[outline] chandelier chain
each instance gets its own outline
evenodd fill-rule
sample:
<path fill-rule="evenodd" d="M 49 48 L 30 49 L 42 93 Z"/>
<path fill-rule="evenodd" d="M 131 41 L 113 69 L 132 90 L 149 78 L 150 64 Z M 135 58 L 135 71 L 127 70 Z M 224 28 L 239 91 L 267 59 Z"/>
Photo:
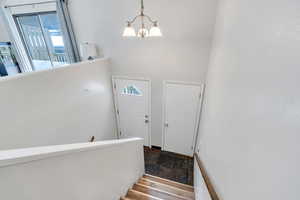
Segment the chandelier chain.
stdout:
<path fill-rule="evenodd" d="M 143 16 L 144 10 L 144 0 L 141 0 L 141 13 Z"/>

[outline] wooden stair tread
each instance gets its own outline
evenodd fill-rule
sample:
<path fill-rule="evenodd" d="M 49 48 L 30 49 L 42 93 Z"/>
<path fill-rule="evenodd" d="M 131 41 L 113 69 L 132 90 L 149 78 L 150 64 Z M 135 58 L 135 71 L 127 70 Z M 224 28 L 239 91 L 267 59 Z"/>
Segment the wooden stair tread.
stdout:
<path fill-rule="evenodd" d="M 173 181 L 158 177 L 146 174 L 142 177 L 145 179 L 149 179 L 148 180 L 160 183 L 174 187 L 184 190 L 191 192 L 194 192 L 194 187 L 193 187 L 189 185 L 184 184 Z"/>
<path fill-rule="evenodd" d="M 120 200 L 133 200 L 125 197 L 121 197 Z"/>
<path fill-rule="evenodd" d="M 137 183 L 136 185 L 135 183 L 132 189 L 149 195 L 157 197 L 164 200 L 191 200 L 191 199 L 187 197 L 179 196 L 173 193 L 171 193 L 161 190 L 148 186 Z"/>
<path fill-rule="evenodd" d="M 181 197 L 182 197 L 193 200 L 195 199 L 194 193 L 189 191 L 185 190 L 175 187 L 165 184 L 153 181 L 148 179 L 142 178 L 140 179 L 139 179 L 138 183 L 143 185 L 147 186 L 164 191 L 170 193 L 177 195 Z"/>
<path fill-rule="evenodd" d="M 127 198 L 134 200 L 164 200 L 162 199 L 158 198 L 142 192 L 137 191 L 133 189 L 129 189 L 127 194 L 126 197 Z"/>
<path fill-rule="evenodd" d="M 128 190 L 126 197 L 121 197 L 120 200 L 195 200 L 194 189 L 194 187 L 185 184 L 179 183 L 169 180 L 154 176 L 147 174 L 140 178 L 136 184 L 134 184 L 132 188 Z"/>

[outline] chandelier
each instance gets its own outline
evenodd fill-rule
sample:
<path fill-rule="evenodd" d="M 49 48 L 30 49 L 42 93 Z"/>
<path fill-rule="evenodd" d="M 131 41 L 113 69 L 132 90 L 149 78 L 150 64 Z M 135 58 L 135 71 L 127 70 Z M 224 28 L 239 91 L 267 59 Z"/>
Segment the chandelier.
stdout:
<path fill-rule="evenodd" d="M 152 18 L 145 14 L 144 13 L 144 2 L 145 1 L 141 0 L 141 7 L 140 14 L 133 18 L 133 20 L 129 21 L 127 21 L 127 25 L 124 30 L 123 35 L 123 37 L 136 37 L 136 36 L 141 38 L 152 37 L 161 37 L 162 35 L 160 28 L 158 26 L 158 22 L 151 19 Z M 136 35 L 136 32 L 132 25 L 133 25 L 138 19 L 140 19 L 141 25 Z M 151 23 L 150 24 L 150 31 L 147 27 L 145 23 L 145 22 Z"/>

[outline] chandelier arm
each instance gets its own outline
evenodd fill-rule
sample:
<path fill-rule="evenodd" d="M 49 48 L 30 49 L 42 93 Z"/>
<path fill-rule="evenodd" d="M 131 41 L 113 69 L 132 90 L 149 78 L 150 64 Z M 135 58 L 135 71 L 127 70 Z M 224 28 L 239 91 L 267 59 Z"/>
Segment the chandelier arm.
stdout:
<path fill-rule="evenodd" d="M 141 26 L 142 27 L 138 30 L 138 34 L 137 36 L 143 38 L 150 36 L 158 36 L 162 36 L 162 35 L 158 26 L 158 21 L 152 19 L 149 15 L 145 15 L 144 10 L 144 0 L 140 0 L 141 4 L 140 11 L 141 12 L 137 15 L 131 20 L 127 21 L 127 26 L 124 31 L 123 36 L 125 37 L 129 37 L 136 36 L 136 34 L 134 29 L 131 25 L 136 22 L 138 18 L 140 18 Z M 150 30 L 150 35 L 149 34 L 149 29 L 145 26 L 149 23 L 152 23 L 152 26 Z M 147 24 L 146 21 L 148 22 Z M 153 28 L 153 32 L 152 30 Z"/>
<path fill-rule="evenodd" d="M 133 23 L 138 19 L 136 18 L 142 17 L 140 18 L 146 17 L 151 23 L 155 24 L 158 22 L 153 20 L 152 19 L 150 16 L 144 14 L 144 0 L 141 0 L 141 13 L 135 17 L 130 21 L 127 22 L 131 24 Z"/>
<path fill-rule="evenodd" d="M 146 17 L 150 22 L 154 24 L 158 22 L 153 20 L 152 20 L 150 16 L 146 15 L 143 16 Z"/>
<path fill-rule="evenodd" d="M 141 15 L 138 15 L 135 17 L 130 21 L 127 21 L 131 24 L 135 22 L 137 18 L 141 17 Z"/>

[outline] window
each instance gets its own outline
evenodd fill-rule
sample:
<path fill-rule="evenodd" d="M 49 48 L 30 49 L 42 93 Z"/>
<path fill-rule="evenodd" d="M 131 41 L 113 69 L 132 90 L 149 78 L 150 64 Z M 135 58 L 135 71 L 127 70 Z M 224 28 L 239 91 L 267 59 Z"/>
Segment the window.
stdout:
<path fill-rule="evenodd" d="M 9 42 L 0 42 L 0 76 L 4 76 L 16 74 L 20 73 L 19 65 L 18 64 L 15 57 L 11 47 L 11 43 Z"/>
<path fill-rule="evenodd" d="M 138 96 L 142 96 L 142 93 L 136 86 L 132 85 L 128 85 L 130 86 L 126 86 L 123 90 L 122 93 L 123 95 Z"/>
<path fill-rule="evenodd" d="M 43 13 L 35 13 L 31 14 L 13 15 L 21 38 L 27 54 L 34 70 L 38 70 L 47 69 L 66 64 L 70 62 L 66 52 L 64 40 L 57 14 L 56 12 L 47 12 Z"/>
<path fill-rule="evenodd" d="M 21 72 L 29 72 L 44 69 L 54 68 L 66 64 L 78 62 L 81 60 L 76 40 L 75 34 L 73 30 L 70 16 L 68 10 L 68 1 L 63 0 L 51 1 L 43 0 L 37 2 L 28 1 L 28 3 L 24 3 L 17 1 L 13 1 L 17 4 L 3 5 L 3 13 L 8 26 L 15 54 L 18 61 Z"/>

